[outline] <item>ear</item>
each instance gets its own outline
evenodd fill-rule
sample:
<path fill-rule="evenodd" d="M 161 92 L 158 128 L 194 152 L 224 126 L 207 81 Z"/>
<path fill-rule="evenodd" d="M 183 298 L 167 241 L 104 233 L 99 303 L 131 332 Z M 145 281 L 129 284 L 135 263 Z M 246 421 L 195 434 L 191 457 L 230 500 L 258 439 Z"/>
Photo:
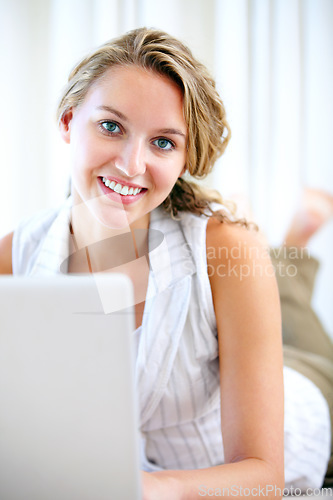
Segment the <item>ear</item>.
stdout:
<path fill-rule="evenodd" d="M 71 121 L 73 117 L 73 111 L 71 107 L 69 110 L 65 111 L 61 117 L 59 124 L 60 132 L 62 137 L 65 142 L 69 144 L 70 142 Z"/>

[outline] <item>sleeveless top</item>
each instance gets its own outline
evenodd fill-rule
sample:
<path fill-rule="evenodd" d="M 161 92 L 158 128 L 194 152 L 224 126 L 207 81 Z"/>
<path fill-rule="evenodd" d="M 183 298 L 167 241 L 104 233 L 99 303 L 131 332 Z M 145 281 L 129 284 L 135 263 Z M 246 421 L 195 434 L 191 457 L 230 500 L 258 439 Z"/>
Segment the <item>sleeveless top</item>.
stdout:
<path fill-rule="evenodd" d="M 220 395 L 217 328 L 207 267 L 206 246 L 206 229 L 208 218 L 196 216 L 190 213 L 183 213 L 178 221 L 173 219 L 160 206 L 151 213 L 149 231 L 149 263 L 150 267 L 146 303 L 141 327 L 133 333 L 136 347 L 136 381 L 139 398 L 139 422 L 142 452 L 142 469 L 149 471 L 164 469 L 194 469 L 214 466 L 224 462 L 220 415 Z M 330 422 L 327 404 L 319 389 L 308 379 L 290 368 L 284 367 L 285 393 L 285 484 L 296 488 L 321 487 L 330 454 Z M 13 242 L 13 274 L 35 275 L 59 274 L 61 266 L 68 256 L 70 234 L 69 227 L 71 200 L 69 199 L 59 208 L 45 211 L 22 222 L 14 233 Z M 155 237 L 162 234 L 157 245 Z"/>

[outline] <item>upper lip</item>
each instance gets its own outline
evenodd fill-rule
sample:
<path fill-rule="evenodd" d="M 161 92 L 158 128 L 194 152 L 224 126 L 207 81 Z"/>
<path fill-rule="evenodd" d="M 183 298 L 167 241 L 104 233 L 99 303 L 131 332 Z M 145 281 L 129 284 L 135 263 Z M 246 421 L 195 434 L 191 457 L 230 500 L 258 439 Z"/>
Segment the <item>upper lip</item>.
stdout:
<path fill-rule="evenodd" d="M 134 187 L 132 188 L 147 189 L 142 186 L 129 182 L 124 180 L 118 179 L 118 178 L 105 175 L 102 175 L 101 178 L 104 178 L 110 180 L 111 182 L 113 181 L 122 185 L 123 186 Z"/>

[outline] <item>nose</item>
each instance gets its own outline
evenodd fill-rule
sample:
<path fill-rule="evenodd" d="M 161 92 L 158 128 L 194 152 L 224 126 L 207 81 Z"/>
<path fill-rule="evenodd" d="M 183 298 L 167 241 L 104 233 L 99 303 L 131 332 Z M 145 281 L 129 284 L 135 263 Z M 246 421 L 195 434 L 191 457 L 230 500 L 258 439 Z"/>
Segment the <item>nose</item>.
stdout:
<path fill-rule="evenodd" d="M 140 139 L 134 139 L 126 143 L 121 153 L 118 157 L 115 163 L 116 168 L 120 170 L 124 174 L 129 177 L 133 177 L 144 174 L 146 170 L 145 153 L 145 148 L 144 141 Z"/>

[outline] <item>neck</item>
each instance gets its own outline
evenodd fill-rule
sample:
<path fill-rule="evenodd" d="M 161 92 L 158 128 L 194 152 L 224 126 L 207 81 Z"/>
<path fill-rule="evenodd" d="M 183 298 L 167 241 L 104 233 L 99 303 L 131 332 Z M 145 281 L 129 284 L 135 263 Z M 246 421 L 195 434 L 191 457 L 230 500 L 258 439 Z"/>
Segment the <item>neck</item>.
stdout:
<path fill-rule="evenodd" d="M 77 272 L 77 267 L 86 267 L 86 259 L 85 254 L 89 255 L 89 263 L 90 271 L 96 272 L 110 270 L 139 258 L 140 257 L 148 254 L 148 235 L 149 217 L 122 228 L 115 229 L 107 227 L 100 223 L 91 213 L 88 208 L 83 202 L 72 207 L 71 219 L 72 233 L 72 252 L 75 272 Z M 81 266 L 80 262 L 85 263 L 85 266 Z M 83 272 L 88 272 L 85 268 Z"/>

